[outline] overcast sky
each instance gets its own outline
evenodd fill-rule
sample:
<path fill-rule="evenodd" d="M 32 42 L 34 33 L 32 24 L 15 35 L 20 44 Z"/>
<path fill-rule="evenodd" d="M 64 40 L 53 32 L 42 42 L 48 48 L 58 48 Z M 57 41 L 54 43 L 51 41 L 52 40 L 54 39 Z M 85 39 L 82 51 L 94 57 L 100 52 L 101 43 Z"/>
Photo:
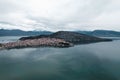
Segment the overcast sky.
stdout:
<path fill-rule="evenodd" d="M 13 29 L 30 30 L 47 30 L 51 31 L 66 30 L 88 30 L 103 29 L 120 31 L 120 0 L 0 0 L 0 28 L 5 29 Z"/>

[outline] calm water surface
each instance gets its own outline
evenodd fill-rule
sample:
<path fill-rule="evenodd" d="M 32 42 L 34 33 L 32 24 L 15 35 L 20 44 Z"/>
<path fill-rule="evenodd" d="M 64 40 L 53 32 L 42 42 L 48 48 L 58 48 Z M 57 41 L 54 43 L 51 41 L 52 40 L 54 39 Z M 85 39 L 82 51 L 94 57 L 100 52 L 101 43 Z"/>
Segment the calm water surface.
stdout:
<path fill-rule="evenodd" d="M 23 36 L 4 36 L 0 37 L 0 43 L 5 43 L 17 41 L 18 39 L 22 37 Z"/>
<path fill-rule="evenodd" d="M 4 50 L 0 51 L 0 80 L 120 80 L 120 40 L 115 40 L 111 42 L 104 42 L 81 45 L 78 45 L 73 47 L 67 48 L 32 48 L 18 49 Z M 6 41 L 11 41 L 11 38 L 15 40 L 19 39 L 17 38 L 19 37 L 7 37 Z M 0 37 L 0 40 L 2 40 L 6 37 Z"/>

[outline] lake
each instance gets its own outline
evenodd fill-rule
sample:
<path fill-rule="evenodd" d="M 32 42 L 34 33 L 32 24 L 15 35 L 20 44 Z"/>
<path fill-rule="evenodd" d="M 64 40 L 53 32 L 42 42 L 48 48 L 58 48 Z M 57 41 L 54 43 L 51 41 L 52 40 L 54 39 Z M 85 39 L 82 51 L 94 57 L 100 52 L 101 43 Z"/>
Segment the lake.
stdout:
<path fill-rule="evenodd" d="M 27 48 L 21 49 L 1 50 L 0 53 L 0 80 L 120 80 L 120 40 L 115 40 L 111 42 L 103 42 L 87 44 L 77 45 L 73 47 L 67 48 L 48 48 L 50 47 L 42 48 L 43 47 L 37 48 Z M 9 37 L 0 37 L 0 42 L 10 42 L 15 41 L 20 38 L 18 37 L 13 36 Z"/>

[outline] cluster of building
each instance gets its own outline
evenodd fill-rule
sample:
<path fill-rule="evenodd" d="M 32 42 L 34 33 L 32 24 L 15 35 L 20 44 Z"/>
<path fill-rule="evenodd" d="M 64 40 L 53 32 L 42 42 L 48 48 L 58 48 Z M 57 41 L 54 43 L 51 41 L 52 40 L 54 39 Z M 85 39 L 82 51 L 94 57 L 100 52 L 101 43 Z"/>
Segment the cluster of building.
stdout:
<path fill-rule="evenodd" d="M 27 39 L 29 40 L 19 41 L 6 43 L 2 44 L 1 48 L 10 49 L 14 48 L 18 48 L 31 47 L 38 47 L 43 46 L 41 47 L 45 46 L 56 47 L 70 47 L 71 45 L 72 44 L 61 39 L 53 38 L 40 38 L 38 39 L 33 39 L 31 40 Z"/>

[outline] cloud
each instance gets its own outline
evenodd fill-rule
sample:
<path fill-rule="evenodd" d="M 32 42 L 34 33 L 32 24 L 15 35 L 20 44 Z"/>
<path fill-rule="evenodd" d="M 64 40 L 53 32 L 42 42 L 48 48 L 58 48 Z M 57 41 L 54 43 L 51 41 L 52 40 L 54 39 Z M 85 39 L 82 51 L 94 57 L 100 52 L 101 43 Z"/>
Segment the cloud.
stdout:
<path fill-rule="evenodd" d="M 95 0 L 1 0 L 0 3 L 0 28 L 11 29 L 33 30 L 48 30 L 52 31 L 65 30 L 86 30 L 103 29 L 120 30 L 120 25 L 119 20 L 120 22 L 120 15 L 119 17 L 120 12 L 119 7 L 120 9 L 120 1 L 118 0 Z"/>

